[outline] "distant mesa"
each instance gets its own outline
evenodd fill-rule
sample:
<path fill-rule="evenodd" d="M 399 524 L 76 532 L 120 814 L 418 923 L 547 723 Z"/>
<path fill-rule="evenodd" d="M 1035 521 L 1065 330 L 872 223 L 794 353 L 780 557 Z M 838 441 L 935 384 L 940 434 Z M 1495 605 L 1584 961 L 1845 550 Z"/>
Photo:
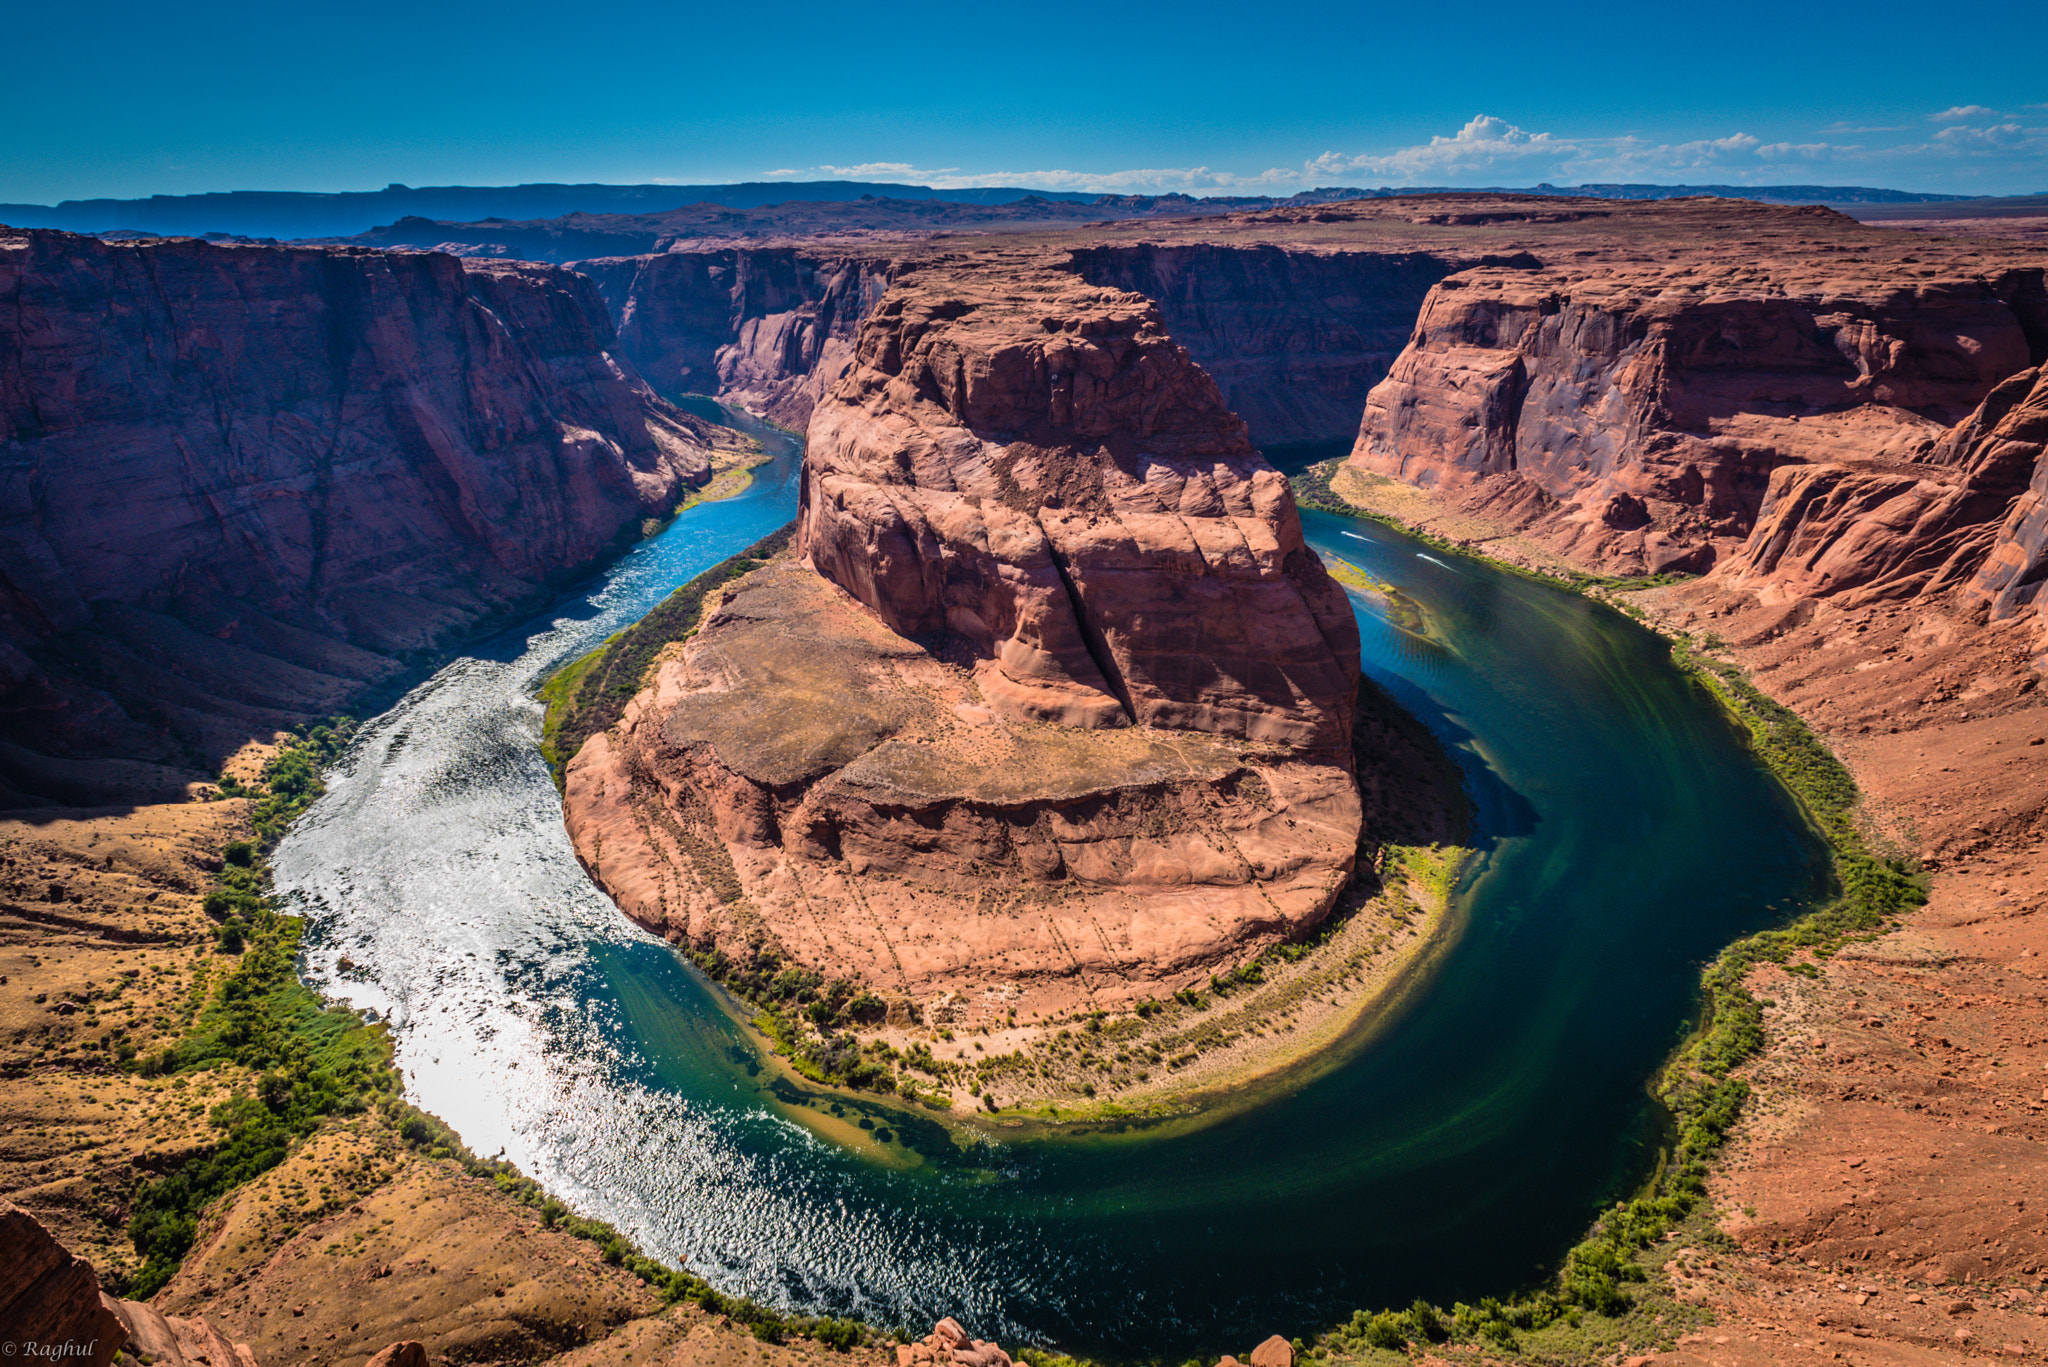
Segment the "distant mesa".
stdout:
<path fill-rule="evenodd" d="M 303 239 L 353 236 L 409 216 L 447 222 L 520 221 L 557 218 L 576 213 L 647 215 L 705 203 L 741 210 L 794 202 L 857 202 L 866 197 L 996 206 L 1024 202 L 1097 206 L 1109 213 L 1210 212 L 1438 192 L 1461 187 L 1321 187 L 1283 198 L 1256 196 L 1118 195 L 994 186 L 954 188 L 850 181 L 765 182 L 689 185 L 537 184 L 495 187 L 448 186 L 415 188 L 393 182 L 380 191 L 307 192 L 254 190 L 125 199 L 66 200 L 54 205 L 0 204 L 0 224 L 93 233 L 127 230 L 190 236 L 220 233 L 254 238 Z M 1962 201 L 1973 197 L 1909 192 L 1872 187 L 1607 184 L 1557 187 L 1545 184 L 1524 190 L 1480 186 L 1475 193 L 1515 193 L 1637 200 L 1698 196 L 1758 199 L 1766 202 L 1895 205 Z"/>

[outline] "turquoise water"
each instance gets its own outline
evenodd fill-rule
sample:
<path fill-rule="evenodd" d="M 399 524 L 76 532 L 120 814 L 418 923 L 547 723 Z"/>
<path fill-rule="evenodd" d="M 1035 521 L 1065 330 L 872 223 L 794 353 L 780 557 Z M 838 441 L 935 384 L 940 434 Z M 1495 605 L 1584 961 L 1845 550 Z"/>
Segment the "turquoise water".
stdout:
<path fill-rule="evenodd" d="M 743 498 L 695 509 L 551 615 L 455 662 L 365 729 L 316 808 L 277 853 L 278 879 L 313 920 L 308 977 L 393 1023 L 411 1095 L 486 1154 L 499 1150 L 580 1208 L 624 1227 L 650 1252 L 778 1306 L 921 1327 L 950 1312 L 982 1336 L 1124 1358 L 1242 1351 L 1271 1332 L 1309 1332 L 1360 1308 L 1501 1294 L 1536 1277 L 1654 1161 L 1660 1123 L 1643 1085 L 1686 1026 L 1699 964 L 1727 940 L 1784 916 L 1819 888 L 1822 851 L 1719 713 L 1674 670 L 1659 639 L 1582 597 L 1439 552 L 1374 524 L 1308 513 L 1310 542 L 1396 586 L 1422 609 L 1426 632 L 1398 630 L 1369 600 L 1357 600 L 1366 669 L 1454 748 L 1476 801 L 1482 854 L 1457 894 L 1462 931 L 1407 1010 L 1319 1080 L 1186 1133 L 991 1142 L 872 1104 L 806 1098 L 760 1069 L 750 1044 L 667 947 L 627 925 L 574 864 L 544 765 L 531 690 L 548 671 L 641 614 L 672 587 L 787 521 L 795 508 L 795 446 L 770 434 L 781 454 Z"/>

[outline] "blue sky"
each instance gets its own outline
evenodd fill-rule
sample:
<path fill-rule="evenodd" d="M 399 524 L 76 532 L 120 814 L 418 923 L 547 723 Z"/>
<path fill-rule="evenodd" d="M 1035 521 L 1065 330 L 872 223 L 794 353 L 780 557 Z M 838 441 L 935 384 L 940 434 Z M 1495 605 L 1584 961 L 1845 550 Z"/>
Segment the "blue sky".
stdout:
<path fill-rule="evenodd" d="M 587 8 L 509 0 L 491 6 L 109 3 L 18 6 L 8 22 L 9 78 L 0 85 L 0 203 L 238 189 L 370 189 L 386 185 L 857 178 L 1087 190 L 1288 193 L 1314 185 L 1573 183 L 1604 180 L 1860 184 L 1978 194 L 2048 192 L 2048 5 L 1990 0 L 1942 5 L 1753 3 L 1402 4 L 1022 3 L 1016 5 L 679 3 Z"/>

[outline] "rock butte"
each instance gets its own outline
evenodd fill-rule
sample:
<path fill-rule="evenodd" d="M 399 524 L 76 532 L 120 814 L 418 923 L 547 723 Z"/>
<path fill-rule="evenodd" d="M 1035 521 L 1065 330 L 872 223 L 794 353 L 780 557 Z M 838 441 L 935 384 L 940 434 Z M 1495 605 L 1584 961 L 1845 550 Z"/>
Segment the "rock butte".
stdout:
<path fill-rule="evenodd" d="M 630 916 L 672 938 L 749 957 L 773 945 L 796 962 L 917 1003 L 997 992 L 1007 1005 L 1046 1011 L 1083 997 L 1104 1008 L 1171 991 L 1324 918 L 1351 874 L 1361 824 L 1349 736 L 1359 668 L 1356 626 L 1344 595 L 1303 543 L 1290 492 L 1144 298 L 1043 273 L 982 267 L 902 275 L 863 326 L 854 362 L 811 418 L 796 556 L 738 582 L 615 729 L 588 742 L 567 768 L 565 809 L 580 857 Z"/>

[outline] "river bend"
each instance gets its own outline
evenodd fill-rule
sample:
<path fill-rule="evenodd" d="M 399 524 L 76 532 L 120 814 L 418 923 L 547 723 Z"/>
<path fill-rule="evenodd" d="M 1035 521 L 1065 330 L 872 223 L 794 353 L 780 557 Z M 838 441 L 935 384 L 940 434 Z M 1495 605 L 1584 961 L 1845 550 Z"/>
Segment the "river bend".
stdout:
<path fill-rule="evenodd" d="M 1305 1333 L 1359 1308 L 1500 1294 L 1539 1275 L 1654 1156 L 1659 1123 L 1643 1085 L 1685 1027 L 1700 963 L 1730 939 L 1789 915 L 1821 886 L 1823 853 L 1789 800 L 1652 634 L 1586 598 L 1429 547 L 1374 524 L 1306 512 L 1310 543 L 1395 586 L 1421 609 L 1423 633 L 1356 596 L 1367 670 L 1455 749 L 1478 807 L 1482 854 L 1456 895 L 1458 933 L 1409 1007 L 1319 1080 L 1188 1133 L 980 1143 L 858 1103 L 812 1125 L 674 951 L 625 922 L 574 860 L 538 743 L 540 679 L 642 614 L 675 586 L 790 520 L 796 503 L 797 443 L 754 425 L 777 456 L 742 497 L 693 509 L 549 614 L 457 659 L 368 725 L 328 778 L 329 791 L 275 853 L 276 885 L 310 921 L 305 974 L 322 990 L 391 1021 L 410 1098 L 453 1124 L 477 1153 L 501 1153 L 582 1211 L 612 1221 L 658 1258 L 687 1265 L 724 1289 L 793 1309 L 919 1327 L 953 1313 L 981 1336 L 1122 1358 L 1240 1351 L 1272 1332 Z M 824 1139 L 834 1119 L 888 1141 L 886 1164 Z"/>

